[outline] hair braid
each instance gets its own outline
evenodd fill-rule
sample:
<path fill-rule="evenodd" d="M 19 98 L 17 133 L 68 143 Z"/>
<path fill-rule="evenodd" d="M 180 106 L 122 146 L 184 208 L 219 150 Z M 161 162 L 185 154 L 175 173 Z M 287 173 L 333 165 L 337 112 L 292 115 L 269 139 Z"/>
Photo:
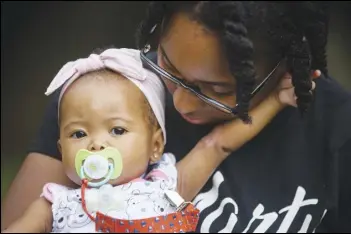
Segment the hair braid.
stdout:
<path fill-rule="evenodd" d="M 297 104 L 298 108 L 302 114 L 306 112 L 311 101 L 313 96 L 311 91 L 312 87 L 311 72 L 310 74 L 311 68 L 311 64 L 310 53 L 308 44 L 306 40 L 296 36 L 294 36 L 294 40 L 291 43 L 291 54 L 289 57 L 291 64 L 292 83 L 295 88 L 295 94 L 297 98 Z"/>
<path fill-rule="evenodd" d="M 284 19 L 283 25 L 288 33 L 285 37 L 284 43 L 286 47 L 286 55 L 290 64 L 290 70 L 292 77 L 292 83 L 295 88 L 295 94 L 297 98 L 296 102 L 299 110 L 302 115 L 307 109 L 311 101 L 312 97 L 312 93 L 310 91 L 312 86 L 312 82 L 310 76 L 311 62 L 310 51 L 303 31 L 291 16 L 291 12 L 296 11 L 296 2 L 287 2 L 285 7 L 286 13 Z"/>
<path fill-rule="evenodd" d="M 238 106 L 238 115 L 245 123 L 250 123 L 251 119 L 248 112 L 251 95 L 255 82 L 255 72 L 253 64 L 253 46 L 251 42 L 247 37 L 247 30 L 244 24 L 245 9 L 240 2 L 230 1 L 219 1 L 215 2 L 207 1 L 198 4 L 195 11 L 196 17 L 195 19 L 199 21 L 212 31 L 218 34 L 220 44 L 223 53 L 226 57 L 228 61 L 228 65 L 231 72 L 235 78 L 237 83 L 237 91 L 236 95 Z"/>
<path fill-rule="evenodd" d="M 313 2 L 288 2 L 286 8 L 287 6 L 288 15 L 287 20 L 290 24 L 291 35 L 290 42 L 290 46 L 288 49 L 288 54 L 291 64 L 292 81 L 295 88 L 295 94 L 297 97 L 297 104 L 299 109 L 302 114 L 307 111 L 308 107 L 312 100 L 313 95 L 311 91 L 312 85 L 312 81 L 310 77 L 310 73 L 311 69 L 319 69 L 327 76 L 326 48 L 327 36 L 327 19 L 323 9 L 317 8 Z"/>
<path fill-rule="evenodd" d="M 329 2 L 321 2 L 301 1 L 303 2 L 298 2 L 296 8 L 299 7 L 299 13 L 295 12 L 292 12 L 292 17 L 298 27 L 302 29 L 304 34 L 306 37 L 310 47 L 312 58 L 312 64 L 311 68 L 314 70 L 319 69 L 324 75 L 328 76 L 327 64 L 326 49 L 328 34 L 329 8 Z"/>
<path fill-rule="evenodd" d="M 249 104 L 251 97 L 251 93 L 255 83 L 255 71 L 253 61 L 253 46 L 251 42 L 247 37 L 247 30 L 244 23 L 244 18 L 245 14 L 244 9 L 240 2 L 228 1 L 221 1 L 214 4 L 209 3 L 207 11 L 203 11 L 209 14 L 216 11 L 223 26 L 219 28 L 219 38 L 223 53 L 228 58 L 229 68 L 235 78 L 237 83 L 237 92 L 236 96 L 238 105 L 238 115 L 243 121 L 247 123 L 251 122 L 251 119 L 248 115 Z"/>

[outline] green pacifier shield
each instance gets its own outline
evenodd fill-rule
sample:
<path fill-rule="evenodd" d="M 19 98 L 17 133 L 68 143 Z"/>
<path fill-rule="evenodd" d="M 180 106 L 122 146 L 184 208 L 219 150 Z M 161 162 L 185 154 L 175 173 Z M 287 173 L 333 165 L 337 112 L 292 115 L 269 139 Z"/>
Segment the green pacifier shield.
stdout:
<path fill-rule="evenodd" d="M 117 149 L 110 147 L 108 147 L 101 151 L 96 152 L 92 152 L 85 149 L 83 149 L 79 150 L 75 158 L 75 166 L 76 172 L 80 177 L 81 173 L 81 169 L 85 160 L 90 156 L 93 155 L 98 155 L 106 159 L 107 160 L 112 160 L 113 165 L 113 169 L 114 169 L 112 174 L 111 179 L 115 179 L 119 177 L 121 175 L 123 167 L 122 158 L 120 153 Z"/>

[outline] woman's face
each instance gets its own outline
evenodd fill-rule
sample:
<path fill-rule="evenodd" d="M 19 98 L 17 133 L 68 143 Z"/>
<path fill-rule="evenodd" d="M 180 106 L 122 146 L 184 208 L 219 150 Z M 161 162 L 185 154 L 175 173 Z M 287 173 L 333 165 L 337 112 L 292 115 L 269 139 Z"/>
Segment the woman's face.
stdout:
<path fill-rule="evenodd" d="M 164 32 L 158 50 L 158 65 L 173 75 L 189 83 L 200 87 L 202 92 L 216 100 L 233 108 L 236 103 L 236 85 L 235 78 L 230 72 L 227 60 L 221 52 L 220 44 L 215 34 L 206 30 L 202 25 L 192 20 L 185 14 L 178 13 L 172 18 Z M 232 116 L 214 108 L 205 103 L 190 92 L 165 79 L 164 80 L 169 91 L 173 96 L 174 106 L 184 119 L 193 124 L 206 124 L 231 119 Z"/>

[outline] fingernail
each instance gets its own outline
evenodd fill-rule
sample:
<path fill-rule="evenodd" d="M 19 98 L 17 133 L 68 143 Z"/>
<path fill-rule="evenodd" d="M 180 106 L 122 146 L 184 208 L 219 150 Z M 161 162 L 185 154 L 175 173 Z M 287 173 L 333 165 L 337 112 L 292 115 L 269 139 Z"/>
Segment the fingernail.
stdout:
<path fill-rule="evenodd" d="M 290 79 L 292 78 L 291 75 L 292 74 L 287 73 L 283 76 L 285 77 L 283 78 Z"/>
<path fill-rule="evenodd" d="M 316 78 L 320 76 L 321 74 L 320 70 L 315 70 L 314 73 L 314 77 Z"/>

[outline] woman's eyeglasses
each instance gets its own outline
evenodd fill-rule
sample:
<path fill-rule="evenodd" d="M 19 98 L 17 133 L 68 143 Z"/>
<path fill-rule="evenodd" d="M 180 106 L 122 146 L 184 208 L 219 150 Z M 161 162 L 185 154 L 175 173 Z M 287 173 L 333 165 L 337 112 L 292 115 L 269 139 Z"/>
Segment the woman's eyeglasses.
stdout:
<path fill-rule="evenodd" d="M 231 107 L 220 102 L 212 98 L 208 95 L 200 90 L 197 86 L 190 85 L 185 83 L 184 81 L 177 77 L 172 75 L 150 60 L 147 55 L 152 49 L 150 44 L 146 44 L 140 51 L 140 56 L 143 66 L 147 67 L 160 76 L 164 78 L 178 86 L 180 86 L 187 90 L 191 92 L 203 101 L 209 105 L 219 110 L 232 115 L 237 115 L 238 105 L 237 103 L 235 107 Z M 257 85 L 251 94 L 251 99 L 258 93 L 271 78 L 273 74 L 277 69 L 282 61 L 279 61 L 277 65 L 273 69 L 260 84 Z M 157 31 L 157 24 L 151 29 L 149 37 L 155 34 L 158 34 L 154 32 Z M 164 20 L 162 20 L 161 27 L 161 33 L 163 30 Z"/>
<path fill-rule="evenodd" d="M 237 113 L 238 104 L 233 108 L 218 101 L 201 92 L 198 87 L 187 84 L 179 78 L 172 75 L 153 62 L 147 57 L 147 53 L 151 52 L 151 47 L 148 43 L 140 52 L 140 57 L 142 62 L 144 66 L 146 66 L 152 70 L 152 71 L 171 82 L 191 92 L 207 104 L 224 112 L 232 115 L 236 115 Z M 281 62 L 278 63 L 263 81 L 255 87 L 251 94 L 252 99 L 264 86 L 270 79 L 272 75 L 276 70 L 279 66 Z"/>

